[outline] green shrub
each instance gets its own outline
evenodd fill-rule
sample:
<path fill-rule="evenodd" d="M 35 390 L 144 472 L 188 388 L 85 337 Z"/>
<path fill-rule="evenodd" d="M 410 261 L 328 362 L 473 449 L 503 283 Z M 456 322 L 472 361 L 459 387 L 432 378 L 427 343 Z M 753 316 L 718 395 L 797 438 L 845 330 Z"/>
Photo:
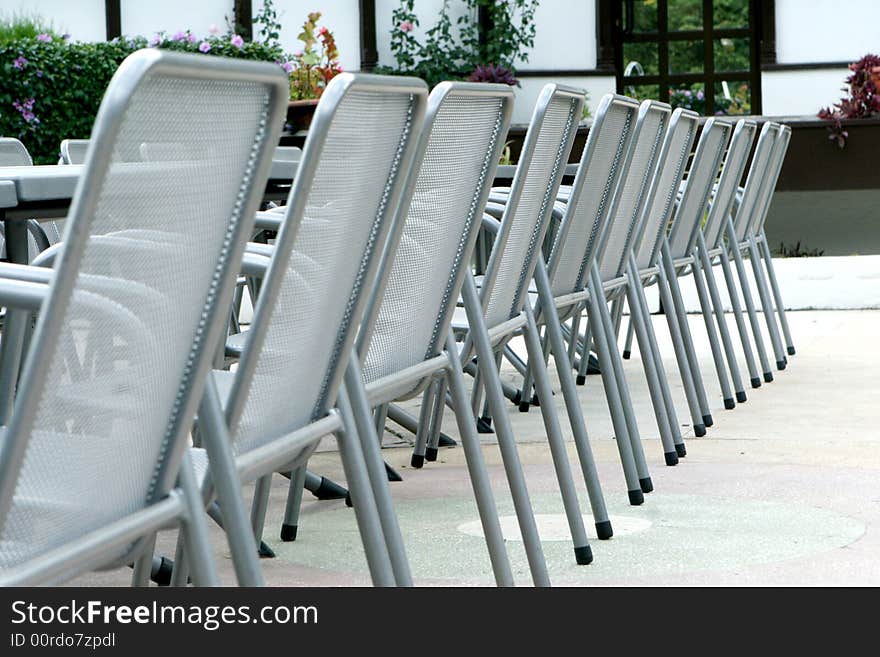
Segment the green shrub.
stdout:
<path fill-rule="evenodd" d="M 51 22 L 47 22 L 40 16 L 15 12 L 10 15 L 0 14 L 0 44 L 21 39 L 33 39 L 42 34 L 54 36 L 58 35 Z"/>
<path fill-rule="evenodd" d="M 0 41 L 0 135 L 18 138 L 26 145 L 36 164 L 57 163 L 59 143 L 66 138 L 88 138 L 105 89 L 119 64 L 132 52 L 150 46 L 166 49 L 232 57 L 277 62 L 286 69 L 290 67 L 281 49 L 276 45 L 240 41 L 240 37 L 219 34 L 200 39 L 187 31 L 170 36 L 163 34 L 156 35 L 149 41 L 144 38 L 120 38 L 110 42 L 86 43 L 72 42 L 62 37 L 47 35 Z"/>

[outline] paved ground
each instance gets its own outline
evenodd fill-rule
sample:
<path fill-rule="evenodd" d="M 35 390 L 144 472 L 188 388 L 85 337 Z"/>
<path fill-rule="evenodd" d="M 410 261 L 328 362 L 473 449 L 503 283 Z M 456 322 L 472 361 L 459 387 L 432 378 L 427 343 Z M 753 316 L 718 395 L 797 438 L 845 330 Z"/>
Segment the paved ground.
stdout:
<path fill-rule="evenodd" d="M 880 311 L 791 312 L 789 316 L 798 352 L 774 383 L 748 391 L 749 401 L 725 412 L 713 369 L 701 317 L 690 316 L 716 423 L 700 440 L 683 424 L 689 454 L 677 467 L 665 467 L 637 350 L 626 366 L 655 487 L 642 507 L 629 506 L 600 380 L 591 376 L 580 393 L 616 536 L 610 541 L 593 540 L 594 564 L 575 566 L 538 409 L 524 415 L 510 408 L 553 582 L 558 585 L 880 585 L 880 440 L 876 412 L 880 391 L 880 351 L 875 342 L 880 331 Z M 421 470 L 410 469 L 407 445 L 392 425 L 386 433 L 386 458 L 405 478 L 391 486 L 418 585 L 492 585 L 491 574 L 460 448 L 441 450 L 440 459 Z M 265 537 L 279 555 L 263 562 L 267 582 L 273 585 L 369 585 L 353 514 L 341 501 L 318 502 L 306 492 L 298 541 L 282 544 L 276 537 L 286 495 L 286 480 L 276 476 Z M 485 448 L 518 584 L 531 583 L 496 448 L 488 435 Z M 654 317 L 682 423 L 689 421 L 663 317 Z M 313 458 L 311 469 L 342 481 L 341 469 L 335 452 L 324 449 Z M 231 564 L 221 532 L 214 532 L 214 543 L 224 582 L 233 583 Z M 79 584 L 126 584 L 128 572 L 118 571 L 80 578 Z M 173 552 L 173 534 L 160 538 L 160 550 Z M 443 428 L 455 436 L 453 418 L 447 414 Z M 582 507 L 588 513 L 584 486 L 580 484 Z M 578 472 L 572 444 L 572 466 Z"/>

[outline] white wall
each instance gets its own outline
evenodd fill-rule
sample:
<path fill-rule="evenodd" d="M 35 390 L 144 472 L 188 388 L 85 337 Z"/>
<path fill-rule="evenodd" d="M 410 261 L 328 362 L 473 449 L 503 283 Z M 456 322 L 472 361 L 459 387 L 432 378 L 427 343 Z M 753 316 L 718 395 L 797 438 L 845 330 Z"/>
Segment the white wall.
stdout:
<path fill-rule="evenodd" d="M 880 52 L 880 2 L 875 0 L 776 0 L 776 37 L 777 59 L 778 63 L 799 63 L 837 61 L 854 61 L 866 54 Z"/>
<path fill-rule="evenodd" d="M 164 31 L 170 34 L 183 30 L 189 30 L 199 37 L 208 35 L 210 26 L 217 25 L 224 32 L 226 23 L 225 16 L 232 18 L 233 3 L 229 0 L 203 0 L 184 2 L 177 0 L 120 0 L 122 35 L 151 37 L 155 33 Z"/>
<path fill-rule="evenodd" d="M 541 0 L 535 15 L 536 33 L 534 47 L 528 51 L 529 59 L 527 63 L 518 64 L 517 68 L 522 70 L 575 69 L 594 69 L 597 63 L 596 18 L 595 2 L 589 1 L 571 2 L 571 0 Z"/>
<path fill-rule="evenodd" d="M 764 115 L 779 116 L 816 115 L 821 108 L 833 105 L 844 95 L 845 80 L 849 73 L 848 69 L 831 69 L 825 70 L 791 71 L 765 71 L 762 75 L 762 110 Z"/>
<path fill-rule="evenodd" d="M 325 26 L 333 32 L 339 50 L 341 66 L 346 70 L 358 70 L 360 66 L 360 24 L 358 0 L 312 0 L 308 3 L 301 0 L 275 0 L 274 5 L 278 15 L 278 19 L 282 26 L 280 38 L 284 51 L 292 53 L 302 48 L 297 38 L 309 12 L 320 11 L 323 15 L 318 24 Z M 253 5 L 254 17 L 260 13 L 263 3 L 259 0 L 254 0 Z"/>
<path fill-rule="evenodd" d="M 103 0 L 1 0 L 0 5 L 0 12 L 4 15 L 15 13 L 38 16 L 51 23 L 56 31 L 70 34 L 72 39 L 80 41 L 103 41 L 106 36 L 105 4 Z"/>
<path fill-rule="evenodd" d="M 390 45 L 391 39 L 391 31 L 400 28 L 392 22 L 392 13 L 400 4 L 399 0 L 376 0 L 376 29 L 378 60 L 380 65 L 387 66 L 394 66 L 395 62 L 392 56 Z M 436 23 L 443 5 L 443 0 L 418 0 L 416 7 L 420 24 L 412 33 L 415 38 L 423 42 L 426 30 L 432 27 Z M 449 7 L 451 19 L 454 27 L 459 16 L 464 15 L 464 2 L 452 2 Z"/>

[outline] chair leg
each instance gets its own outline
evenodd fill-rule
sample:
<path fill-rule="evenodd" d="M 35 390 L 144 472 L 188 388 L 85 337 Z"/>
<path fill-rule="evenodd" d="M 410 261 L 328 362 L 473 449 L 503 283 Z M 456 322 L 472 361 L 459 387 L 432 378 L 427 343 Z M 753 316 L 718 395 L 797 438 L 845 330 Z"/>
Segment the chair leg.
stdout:
<path fill-rule="evenodd" d="M 701 311 L 710 345 L 710 349 L 720 387 L 725 408 L 729 410 L 736 406 L 728 377 L 727 369 L 715 326 L 710 298 L 706 289 L 706 285 L 698 255 L 695 252 L 692 256 L 692 274 L 699 299 Z"/>
<path fill-rule="evenodd" d="M 368 472 L 364 456 L 364 449 L 370 445 L 374 451 L 378 452 L 374 431 L 368 431 L 367 436 L 359 436 L 348 394 L 346 385 L 340 389 L 338 404 L 343 427 L 336 433 L 342 463 L 367 561 L 374 586 L 387 587 L 404 584 L 397 580 L 389 554 L 388 546 L 373 493 L 373 478 Z M 372 425 L 368 410 L 361 423 L 372 430 Z M 387 488 L 388 485 L 384 470 L 376 481 Z"/>
<path fill-rule="evenodd" d="M 500 377 L 494 362 L 494 355 L 484 320 L 478 294 L 472 277 L 466 274 L 463 289 L 464 301 L 474 345 L 478 358 L 479 370 L 483 376 L 485 390 L 495 422 L 495 431 L 524 544 L 534 585 L 542 587 L 551 585 L 542 546 L 539 537 L 532 507 L 501 387 Z"/>
<path fill-rule="evenodd" d="M 765 382 L 772 382 L 774 378 L 764 344 L 763 338 L 745 267 L 740 250 L 737 245 L 737 239 L 732 219 L 727 217 L 727 230 L 730 252 L 732 253 L 743 298 L 749 318 L 751 328 L 762 369 Z"/>
<path fill-rule="evenodd" d="M 701 411 L 694 381 L 681 334 L 680 327 L 674 314 L 673 303 L 665 271 L 661 267 L 658 273 L 658 289 L 665 312 L 666 321 L 673 345 L 673 349 L 677 363 L 692 421 L 692 425 L 696 436 L 701 437 L 706 435 L 706 430 Z"/>
<path fill-rule="evenodd" d="M 694 387 L 698 400 L 704 426 L 711 427 L 713 422 L 707 399 L 699 364 L 699 360 L 697 359 L 688 322 L 687 315 L 673 261 L 669 253 L 668 244 L 664 244 L 662 248 L 663 261 L 666 268 L 666 278 L 672 299 L 672 308 L 679 325 L 682 342 L 690 369 Z"/>
<path fill-rule="evenodd" d="M 427 461 L 433 462 L 437 460 L 443 415 L 447 393 L 447 385 L 446 376 L 441 376 L 438 381 L 437 389 L 433 411 L 428 429 L 426 452 L 425 456 Z M 483 415 L 480 420 L 490 425 L 491 419 L 484 409 Z"/>
<path fill-rule="evenodd" d="M 552 393 L 538 330 L 530 304 L 527 300 L 524 307 L 527 320 L 523 333 L 529 356 L 530 369 L 533 373 L 537 394 L 545 400 L 540 406 L 549 446 L 564 507 L 574 545 L 574 551 L 577 565 L 585 565 L 592 562 L 592 552 L 588 542 L 575 486 L 561 429 L 554 405 L 550 401 Z"/>
<path fill-rule="evenodd" d="M 307 471 L 305 464 L 293 470 L 290 479 L 283 522 L 281 528 L 280 537 L 282 541 L 287 542 L 295 541 L 298 531 L 298 520 L 300 512 Z"/>
<path fill-rule="evenodd" d="M 395 579 L 398 586 L 412 586 L 412 577 L 397 517 L 393 507 L 385 464 L 381 456 L 378 439 L 371 421 L 369 404 L 363 384 L 363 379 L 356 353 L 353 350 L 345 375 L 345 386 L 353 414 L 353 420 L 357 438 L 361 448 L 382 531 L 384 535 Z M 352 500 L 356 493 L 352 490 Z"/>
<path fill-rule="evenodd" d="M 132 578 L 132 587 L 148 587 L 153 566 L 153 558 L 155 549 L 156 535 L 154 534 L 148 539 L 146 539 L 143 551 L 140 557 L 135 561 Z"/>
<path fill-rule="evenodd" d="M 602 371 L 601 377 L 616 437 L 616 442 L 626 482 L 630 504 L 639 505 L 644 502 L 644 495 L 640 485 L 638 472 L 632 452 L 632 448 L 616 378 L 615 369 L 610 365 L 611 351 L 605 331 L 601 329 L 600 310 L 603 303 L 595 293 L 595 287 L 590 283 L 589 312 L 592 317 L 591 324 L 596 327 L 595 340 Z"/>
<path fill-rule="evenodd" d="M 468 401 L 463 379 L 463 375 L 454 338 L 450 335 L 447 339 L 446 349 L 449 362 L 448 384 L 456 410 L 455 415 L 467 466 L 497 586 L 509 587 L 515 584 L 496 507 L 495 501 L 472 414 L 468 412 Z"/>
<path fill-rule="evenodd" d="M 776 322 L 774 310 L 762 269 L 761 268 L 760 257 L 754 238 L 750 238 L 748 247 L 751 264 L 765 319 L 775 356 L 777 369 L 784 370 L 788 362 L 784 351 Z"/>
<path fill-rule="evenodd" d="M 741 403 L 747 401 L 747 397 L 744 388 L 737 360 L 726 319 L 723 305 L 715 278 L 714 271 L 706 249 L 702 233 L 698 233 L 698 240 L 697 254 L 700 259 L 702 272 L 707 286 L 711 302 L 714 309 L 715 318 L 726 357 L 737 402 Z"/>
<path fill-rule="evenodd" d="M 599 305 L 599 317 L 600 329 L 604 324 L 609 348 L 609 361 L 615 373 L 615 377 L 620 393 L 620 399 L 627 427 L 627 432 L 632 448 L 633 456 L 639 478 L 639 484 L 643 493 L 650 493 L 654 489 L 648 469 L 626 377 L 620 352 L 617 347 L 617 342 L 607 304 L 603 300 Z M 593 269 L 594 289 L 598 290 L 600 294 L 602 289 L 598 266 L 594 265 Z"/>
<path fill-rule="evenodd" d="M 636 287 L 641 285 L 636 276 L 628 275 L 627 288 L 627 295 L 630 312 L 629 324 L 638 334 L 639 346 L 644 370 L 663 448 L 665 461 L 668 466 L 675 466 L 678 462 L 678 457 L 662 388 L 667 383 L 659 379 L 654 351 L 647 333 L 649 329 L 646 321 L 642 314 L 642 309 L 638 299 Z"/>
<path fill-rule="evenodd" d="M 630 359 L 634 333 L 634 326 L 632 317 L 633 311 L 630 307 L 630 318 L 628 322 L 624 348 L 622 354 L 623 359 Z"/>
<path fill-rule="evenodd" d="M 743 315 L 743 310 L 738 294 L 727 254 L 722 254 L 720 260 L 725 281 L 742 347 L 746 360 L 749 373 L 751 386 L 756 389 L 761 386 L 761 379 L 752 349 Z"/>
<path fill-rule="evenodd" d="M 185 451 L 182 460 L 178 477 L 178 483 L 181 489 L 185 507 L 185 516 L 182 521 L 180 530 L 184 537 L 184 544 L 189 557 L 185 560 L 191 568 L 193 583 L 197 586 L 219 586 L 217 570 L 210 544 L 207 523 L 201 496 L 195 481 L 195 474 L 189 452 Z"/>
<path fill-rule="evenodd" d="M 598 538 L 604 540 L 611 538 L 613 532 L 587 432 L 584 418 L 574 381 L 574 375 L 570 365 L 569 354 L 564 341 L 558 313 L 549 311 L 545 316 L 547 339 L 553 356 L 569 422 L 572 431 L 582 473 L 587 489 Z M 552 309 L 552 293 L 544 264 L 539 262 L 536 268 L 535 280 L 545 308 Z"/>
<path fill-rule="evenodd" d="M 437 380 L 434 378 L 425 390 L 422 396 L 422 404 L 420 410 L 418 423 L 413 450 L 411 457 L 411 466 L 417 469 L 423 467 L 424 463 L 430 422 L 429 418 L 433 415 L 433 409 L 435 405 L 443 401 L 438 399 L 437 390 Z"/>
<path fill-rule="evenodd" d="M 276 555 L 262 541 L 262 536 L 271 488 L 271 481 L 272 475 L 268 474 L 258 479 L 255 484 L 254 497 L 251 509 L 251 524 L 252 530 L 259 555 L 264 558 L 272 558 Z"/>
<path fill-rule="evenodd" d="M 646 333 L 653 357 L 666 411 L 668 426 L 671 432 L 675 451 L 678 458 L 684 458 L 687 454 L 685 443 L 680 430 L 678 417 L 669 387 L 668 380 L 651 318 L 643 285 L 635 285 L 636 306 L 639 307 L 641 320 L 646 329 Z"/>
<path fill-rule="evenodd" d="M 766 235 L 762 228 L 760 245 L 772 292 L 775 299 L 776 307 L 786 345 L 788 355 L 795 355 L 796 352 L 791 335 L 789 326 L 786 315 L 785 307 L 775 273 L 772 256 L 767 241 Z"/>

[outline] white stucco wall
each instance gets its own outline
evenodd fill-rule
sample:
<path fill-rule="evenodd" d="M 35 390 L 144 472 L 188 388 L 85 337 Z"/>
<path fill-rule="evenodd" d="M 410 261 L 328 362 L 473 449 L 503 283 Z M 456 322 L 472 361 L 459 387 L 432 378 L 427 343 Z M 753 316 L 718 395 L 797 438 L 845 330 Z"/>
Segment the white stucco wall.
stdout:
<path fill-rule="evenodd" d="M 778 63 L 798 63 L 840 61 L 853 61 L 870 52 L 880 53 L 880 1 L 871 0 L 776 0 L 776 37 L 777 59 Z"/>
<path fill-rule="evenodd" d="M 845 80 L 849 73 L 848 69 L 825 69 L 821 70 L 795 71 L 765 71 L 762 75 L 763 113 L 770 116 L 814 115 L 823 107 L 830 106 L 837 102 L 845 93 L 841 90 L 845 85 Z"/>
<path fill-rule="evenodd" d="M 228 0 L 199 0 L 195 2 L 182 2 L 178 0 L 120 0 L 121 18 L 121 30 L 124 35 L 131 36 L 140 35 L 149 37 L 158 32 L 174 33 L 181 30 L 189 30 L 198 36 L 208 35 L 210 26 L 215 25 L 225 31 L 225 16 L 232 17 L 232 3 Z"/>

